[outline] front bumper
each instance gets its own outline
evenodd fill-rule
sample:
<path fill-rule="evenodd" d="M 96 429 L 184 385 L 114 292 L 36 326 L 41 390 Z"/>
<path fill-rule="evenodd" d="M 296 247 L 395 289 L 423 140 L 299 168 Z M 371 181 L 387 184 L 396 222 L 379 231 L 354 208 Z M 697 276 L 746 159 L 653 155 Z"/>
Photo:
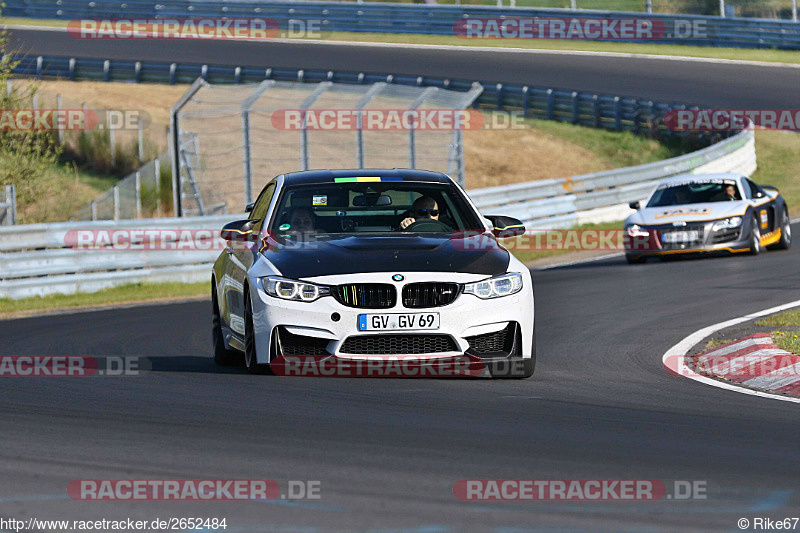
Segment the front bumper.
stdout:
<path fill-rule="evenodd" d="M 499 298 L 484 300 L 470 294 L 461 294 L 449 305 L 426 308 L 405 308 L 400 297 L 393 307 L 378 309 L 348 307 L 330 295 L 309 303 L 283 300 L 265 294 L 260 279 L 252 279 L 253 321 L 258 362 L 262 364 L 269 363 L 273 353 L 292 356 L 335 356 L 340 359 L 363 360 L 392 356 L 411 356 L 430 359 L 444 359 L 467 354 L 475 355 L 485 360 L 502 359 L 514 352 L 531 357 L 534 317 L 534 302 L 530 274 L 523 272 L 523 288 L 519 293 Z M 455 282 L 461 284 L 482 280 L 486 275 L 414 272 L 407 274 L 402 282 L 391 282 L 392 273 L 377 273 L 319 277 L 305 280 L 319 284 L 336 285 L 351 283 L 389 283 L 395 285 L 399 294 L 404 284 L 422 282 Z M 435 330 L 418 329 L 398 331 L 361 331 L 358 327 L 360 314 L 416 314 L 439 313 L 439 328 Z M 276 341 L 282 343 L 278 349 Z"/>
<path fill-rule="evenodd" d="M 714 231 L 713 226 L 718 220 L 704 222 L 690 222 L 683 226 L 676 226 L 672 224 L 661 225 L 639 226 L 642 232 L 647 232 L 647 236 L 642 235 L 630 236 L 626 239 L 625 253 L 630 257 L 640 258 L 662 256 L 700 254 L 733 254 L 746 252 L 750 249 L 749 236 L 749 227 L 744 223 L 737 228 Z M 698 238 L 692 238 L 670 241 L 668 235 L 677 232 L 686 232 L 692 236 L 696 234 Z"/>

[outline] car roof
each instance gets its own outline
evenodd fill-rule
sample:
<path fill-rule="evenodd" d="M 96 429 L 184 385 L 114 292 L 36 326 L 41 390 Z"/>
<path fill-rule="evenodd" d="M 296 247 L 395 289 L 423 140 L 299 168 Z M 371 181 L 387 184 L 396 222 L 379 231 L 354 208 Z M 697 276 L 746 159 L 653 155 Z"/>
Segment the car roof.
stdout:
<path fill-rule="evenodd" d="M 732 173 L 717 173 L 695 174 L 691 174 L 687 173 L 674 176 L 663 179 L 659 182 L 659 185 L 668 183 L 689 181 L 698 180 L 718 179 L 723 180 L 734 180 L 738 182 L 742 177 L 740 174 Z"/>
<path fill-rule="evenodd" d="M 339 169 L 331 170 L 327 169 L 300 171 L 283 175 L 286 185 L 304 184 L 331 183 L 335 182 L 337 178 L 386 178 L 386 181 L 402 181 L 448 183 L 453 183 L 452 179 L 442 173 L 423 170 L 401 169 Z"/>

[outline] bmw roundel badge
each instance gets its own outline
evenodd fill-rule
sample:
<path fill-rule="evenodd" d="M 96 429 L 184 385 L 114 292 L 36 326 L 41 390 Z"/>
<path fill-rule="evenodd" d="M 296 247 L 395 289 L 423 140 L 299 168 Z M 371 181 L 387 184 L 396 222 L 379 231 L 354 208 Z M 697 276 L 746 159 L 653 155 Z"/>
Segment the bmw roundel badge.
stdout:
<path fill-rule="evenodd" d="M 396 274 L 392 276 L 392 279 L 397 282 L 403 281 L 404 280 L 404 276 L 400 274 Z"/>

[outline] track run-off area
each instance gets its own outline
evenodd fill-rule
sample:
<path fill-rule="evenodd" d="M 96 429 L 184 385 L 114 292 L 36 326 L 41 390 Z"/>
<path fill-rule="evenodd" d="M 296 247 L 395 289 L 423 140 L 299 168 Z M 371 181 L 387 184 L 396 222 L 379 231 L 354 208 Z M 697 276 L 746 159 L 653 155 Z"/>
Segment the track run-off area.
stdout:
<path fill-rule="evenodd" d="M 225 517 L 230 531 L 448 531 L 599 530 L 614 531 L 737 530 L 738 519 L 797 517 L 800 506 L 800 422 L 796 404 L 735 393 L 666 373 L 661 356 L 679 340 L 708 325 L 800 299 L 800 246 L 788 251 L 749 256 L 627 265 L 621 256 L 534 272 L 538 358 L 536 374 L 530 380 L 287 378 L 248 375 L 242 368 L 218 368 L 211 359 L 210 300 L 76 313 L 0 321 L 1 355 L 141 356 L 153 367 L 137 377 L 0 378 L 3 444 L 0 448 L 0 515 L 79 520 L 124 518 Z M 518 82 L 721 106 L 773 109 L 796 106 L 800 69 L 571 54 L 458 51 L 293 43 L 103 43 L 102 48 L 54 32 L 14 31 L 11 39 L 31 54 L 357 70 L 377 70 Z M 706 489 L 704 499 L 641 501 L 562 501 L 468 502 L 457 499 L 452 487 L 463 479 L 634 479 L 701 482 Z M 66 492 L 70 481 L 82 479 L 272 479 L 285 491 L 290 481 L 319 481 L 321 499 L 219 502 L 161 501 L 73 501 Z"/>

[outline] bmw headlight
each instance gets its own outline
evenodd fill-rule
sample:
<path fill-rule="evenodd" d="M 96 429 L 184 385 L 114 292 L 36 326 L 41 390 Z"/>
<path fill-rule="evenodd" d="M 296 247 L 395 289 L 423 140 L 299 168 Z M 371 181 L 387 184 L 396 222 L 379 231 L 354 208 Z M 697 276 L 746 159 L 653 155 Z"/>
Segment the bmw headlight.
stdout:
<path fill-rule="evenodd" d="M 712 231 L 719 231 L 729 229 L 734 229 L 740 227 L 742 223 L 743 217 L 737 216 L 717 221 L 712 227 Z"/>
<path fill-rule="evenodd" d="M 268 295 L 287 300 L 309 302 L 313 302 L 319 298 L 330 294 L 330 288 L 325 286 L 279 277 L 271 276 L 262 279 L 264 290 Z"/>
<path fill-rule="evenodd" d="M 501 297 L 517 293 L 523 288 L 522 274 L 516 273 L 507 274 L 476 282 L 464 285 L 464 294 L 473 294 L 482 299 L 488 299 Z"/>
<path fill-rule="evenodd" d="M 633 224 L 626 226 L 626 230 L 627 234 L 631 237 L 648 237 L 649 233 L 647 230 L 643 229 L 637 224 Z"/>

